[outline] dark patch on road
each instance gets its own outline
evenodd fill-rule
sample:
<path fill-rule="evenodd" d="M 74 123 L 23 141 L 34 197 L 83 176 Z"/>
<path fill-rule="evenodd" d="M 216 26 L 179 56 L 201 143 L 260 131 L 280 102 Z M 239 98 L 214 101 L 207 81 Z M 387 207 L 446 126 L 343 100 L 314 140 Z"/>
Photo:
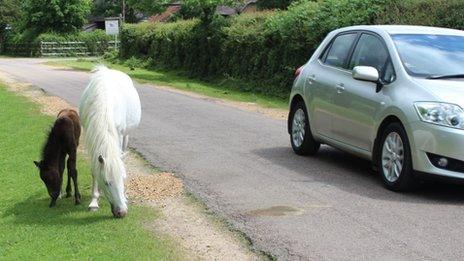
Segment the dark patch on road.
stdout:
<path fill-rule="evenodd" d="M 247 215 L 252 216 L 281 216 L 294 215 L 301 214 L 303 211 L 299 209 L 288 206 L 274 206 L 269 208 L 253 210 L 248 212 L 247 211 Z"/>

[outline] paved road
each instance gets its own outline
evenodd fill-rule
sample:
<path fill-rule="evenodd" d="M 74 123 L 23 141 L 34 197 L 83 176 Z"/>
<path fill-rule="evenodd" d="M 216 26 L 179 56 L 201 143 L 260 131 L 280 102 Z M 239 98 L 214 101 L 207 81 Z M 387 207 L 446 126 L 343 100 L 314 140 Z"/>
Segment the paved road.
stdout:
<path fill-rule="evenodd" d="M 399 194 L 385 190 L 376 176 L 370 172 L 368 162 L 353 157 L 325 146 L 316 158 L 295 156 L 291 151 L 284 121 L 271 119 L 255 113 L 247 112 L 217 104 L 206 99 L 199 99 L 143 85 L 138 85 L 143 107 L 142 123 L 130 143 L 153 164 L 177 172 L 184 181 L 188 189 L 201 198 L 213 210 L 226 218 L 236 227 L 248 235 L 257 247 L 285 260 L 462 260 L 464 256 L 463 238 L 464 232 L 464 190 L 461 186 L 441 185 L 430 186 L 410 194 Z M 89 74 L 59 69 L 40 65 L 38 60 L 26 59 L 0 59 L 0 70 L 12 74 L 18 79 L 30 82 L 75 104 L 86 85 Z"/>

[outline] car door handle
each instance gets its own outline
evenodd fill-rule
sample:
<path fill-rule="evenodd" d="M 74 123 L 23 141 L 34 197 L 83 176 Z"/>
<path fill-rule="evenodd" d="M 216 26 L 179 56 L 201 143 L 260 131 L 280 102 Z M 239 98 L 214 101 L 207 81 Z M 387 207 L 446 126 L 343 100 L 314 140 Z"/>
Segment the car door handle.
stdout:
<path fill-rule="evenodd" d="M 343 83 L 340 83 L 336 85 L 336 89 L 338 94 L 340 94 L 344 92 L 345 88 Z"/>
<path fill-rule="evenodd" d="M 316 76 L 314 75 L 309 75 L 307 78 L 307 80 L 308 84 L 312 84 L 314 80 L 315 81 L 316 80 Z"/>

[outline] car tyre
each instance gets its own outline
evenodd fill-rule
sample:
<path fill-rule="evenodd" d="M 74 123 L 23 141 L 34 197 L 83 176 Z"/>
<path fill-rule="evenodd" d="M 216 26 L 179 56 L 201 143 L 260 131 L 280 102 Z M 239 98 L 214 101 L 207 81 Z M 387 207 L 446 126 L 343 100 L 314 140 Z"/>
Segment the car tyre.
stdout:
<path fill-rule="evenodd" d="M 384 183 L 387 188 L 393 191 L 407 191 L 413 188 L 415 184 L 414 173 L 412 166 L 411 152 L 408 138 L 406 132 L 401 124 L 397 122 L 388 125 L 382 133 L 379 145 L 380 147 L 378 151 L 378 161 L 379 171 L 382 177 Z"/>
<path fill-rule="evenodd" d="M 291 109 L 289 122 L 290 124 L 290 137 L 291 145 L 295 153 L 299 155 L 313 155 L 317 153 L 320 147 L 320 143 L 314 139 L 310 129 L 308 114 L 305 105 L 303 101 L 298 101 Z"/>

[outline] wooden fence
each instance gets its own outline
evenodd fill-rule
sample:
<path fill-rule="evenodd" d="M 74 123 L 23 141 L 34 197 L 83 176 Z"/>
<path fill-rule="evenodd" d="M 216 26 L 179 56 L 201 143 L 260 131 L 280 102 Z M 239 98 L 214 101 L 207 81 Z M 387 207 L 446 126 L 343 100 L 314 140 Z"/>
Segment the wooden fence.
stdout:
<path fill-rule="evenodd" d="M 39 46 L 36 44 L 28 43 L 24 43 L 26 44 L 5 44 L 4 50 L 6 54 L 17 56 L 21 56 L 30 57 L 38 56 L 39 50 Z"/>
<path fill-rule="evenodd" d="M 34 57 L 70 57 L 87 56 L 100 55 L 104 53 L 109 50 L 119 49 L 119 41 L 110 41 L 108 42 L 98 42 L 94 43 L 76 42 L 45 42 L 21 44 L 6 44 L 5 48 L 5 52 L 12 55 Z"/>

